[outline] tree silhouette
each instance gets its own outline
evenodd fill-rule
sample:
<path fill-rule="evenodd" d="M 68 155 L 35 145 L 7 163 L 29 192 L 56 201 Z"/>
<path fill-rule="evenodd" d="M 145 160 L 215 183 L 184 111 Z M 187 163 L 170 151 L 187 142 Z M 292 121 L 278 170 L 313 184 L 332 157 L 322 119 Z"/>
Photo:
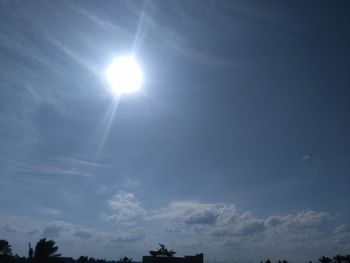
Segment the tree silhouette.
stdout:
<path fill-rule="evenodd" d="M 108 262 L 104 259 L 96 259 L 92 257 L 88 258 L 90 257 L 84 256 L 80 256 L 76 261 L 76 263 L 104 263 Z"/>
<path fill-rule="evenodd" d="M 116 262 L 119 263 L 132 263 L 132 258 L 124 257 L 125 258 L 121 258 Z"/>
<path fill-rule="evenodd" d="M 333 261 L 337 263 L 341 263 L 343 259 L 344 261 L 345 257 L 338 254 L 339 255 L 337 255 L 333 257 Z"/>
<path fill-rule="evenodd" d="M 65 258 L 60 258 L 61 255 L 57 253 L 58 249 L 53 240 L 46 240 L 46 237 L 38 241 L 35 247 L 34 252 L 29 242 L 29 247 L 28 258 L 18 256 L 17 254 L 13 256 L 11 246 L 7 240 L 1 239 L 0 242 L 0 263 L 60 263 L 64 262 Z M 337 254 L 331 258 L 323 256 L 318 259 L 317 263 L 350 263 L 350 254 L 344 255 Z M 172 257 L 176 252 L 167 249 L 163 244 L 159 244 L 160 248 L 156 251 L 150 251 L 151 255 L 156 257 L 158 256 L 165 257 Z M 80 256 L 76 261 L 76 263 L 106 263 L 107 261 L 103 259 L 96 259 L 92 257 Z M 133 262 L 132 258 L 124 257 L 119 259 L 116 263 L 131 263 Z M 288 260 L 278 260 L 278 263 L 288 263 Z M 271 259 L 267 259 L 264 263 L 270 263 L 271 263 Z M 310 260 L 309 263 L 313 263 Z M 263 261 L 259 262 L 263 263 Z"/>
<path fill-rule="evenodd" d="M 78 263 L 88 263 L 89 261 L 87 256 L 81 256 L 75 261 Z"/>
<path fill-rule="evenodd" d="M 0 240 L 0 262 L 3 263 L 9 263 L 13 262 L 14 258 L 12 254 L 12 251 L 11 246 L 7 240 L 2 240 L 4 239 Z"/>
<path fill-rule="evenodd" d="M 333 261 L 328 257 L 323 256 L 317 260 L 321 263 L 329 263 Z"/>
<path fill-rule="evenodd" d="M 7 240 L 2 240 L 4 239 L 0 240 L 0 255 L 5 256 L 10 256 L 12 255 L 12 251 L 11 246 Z"/>
<path fill-rule="evenodd" d="M 34 263 L 41 263 L 56 262 L 58 257 L 61 255 L 56 253 L 58 249 L 58 248 L 53 240 L 46 240 L 46 238 L 43 238 L 37 242 L 34 253 L 33 262 Z"/>

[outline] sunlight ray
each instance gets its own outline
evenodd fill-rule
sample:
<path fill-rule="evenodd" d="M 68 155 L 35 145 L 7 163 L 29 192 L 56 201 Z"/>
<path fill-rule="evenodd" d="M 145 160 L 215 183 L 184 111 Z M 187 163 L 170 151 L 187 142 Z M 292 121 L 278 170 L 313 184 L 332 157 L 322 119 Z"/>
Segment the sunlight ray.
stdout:
<path fill-rule="evenodd" d="M 132 50 L 132 54 L 137 55 L 138 48 L 141 46 L 141 43 L 145 35 L 146 31 L 146 19 L 147 21 L 146 13 L 147 5 L 149 4 L 148 1 L 144 1 L 142 8 L 141 12 L 140 10 L 140 15 L 138 24 L 134 39 Z"/>
<path fill-rule="evenodd" d="M 106 112 L 106 113 L 103 119 L 102 119 L 101 123 L 96 131 L 95 137 L 100 139 L 97 140 L 96 152 L 94 157 L 94 161 L 96 162 L 100 159 L 102 151 L 103 151 L 106 141 L 109 135 L 112 124 L 115 117 L 116 111 L 120 100 L 120 96 L 116 96 L 112 103 Z"/>

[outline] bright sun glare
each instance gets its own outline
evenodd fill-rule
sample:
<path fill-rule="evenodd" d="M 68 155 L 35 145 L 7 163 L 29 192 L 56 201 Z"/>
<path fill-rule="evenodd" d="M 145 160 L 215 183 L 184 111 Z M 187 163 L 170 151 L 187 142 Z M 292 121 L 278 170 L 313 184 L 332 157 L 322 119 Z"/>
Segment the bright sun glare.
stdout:
<path fill-rule="evenodd" d="M 142 83 L 143 77 L 142 71 L 140 66 L 137 62 L 133 56 L 122 56 L 114 59 L 108 68 L 106 74 L 107 79 L 112 89 L 116 94 L 131 93 L 137 91 L 140 87 Z"/>

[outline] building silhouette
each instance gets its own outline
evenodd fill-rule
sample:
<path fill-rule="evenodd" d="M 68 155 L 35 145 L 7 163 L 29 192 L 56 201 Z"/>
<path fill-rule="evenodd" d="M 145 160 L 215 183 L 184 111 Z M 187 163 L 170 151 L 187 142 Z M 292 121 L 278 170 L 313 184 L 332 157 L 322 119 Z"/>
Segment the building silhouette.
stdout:
<path fill-rule="evenodd" d="M 191 256 L 178 257 L 172 256 L 143 256 L 143 263 L 203 263 L 204 259 L 204 257 L 203 253 L 202 253 Z"/>
<path fill-rule="evenodd" d="M 175 257 L 176 252 L 171 250 L 168 250 L 163 244 L 159 244 L 160 248 L 156 251 L 150 251 L 148 252 L 152 255 L 150 256 L 143 256 L 143 260 L 142 263 L 203 263 L 204 259 L 204 257 L 203 253 L 197 254 L 193 256 Z"/>

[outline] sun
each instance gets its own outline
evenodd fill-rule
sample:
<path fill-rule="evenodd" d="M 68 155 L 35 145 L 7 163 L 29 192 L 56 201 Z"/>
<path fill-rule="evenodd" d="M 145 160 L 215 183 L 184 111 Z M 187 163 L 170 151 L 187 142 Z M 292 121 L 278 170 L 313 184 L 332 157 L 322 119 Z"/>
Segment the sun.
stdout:
<path fill-rule="evenodd" d="M 140 66 L 136 60 L 133 56 L 122 56 L 114 59 L 107 69 L 106 76 L 107 80 L 115 94 L 120 95 L 126 93 L 131 93 L 139 90 L 143 80 L 143 76 L 142 71 Z"/>

